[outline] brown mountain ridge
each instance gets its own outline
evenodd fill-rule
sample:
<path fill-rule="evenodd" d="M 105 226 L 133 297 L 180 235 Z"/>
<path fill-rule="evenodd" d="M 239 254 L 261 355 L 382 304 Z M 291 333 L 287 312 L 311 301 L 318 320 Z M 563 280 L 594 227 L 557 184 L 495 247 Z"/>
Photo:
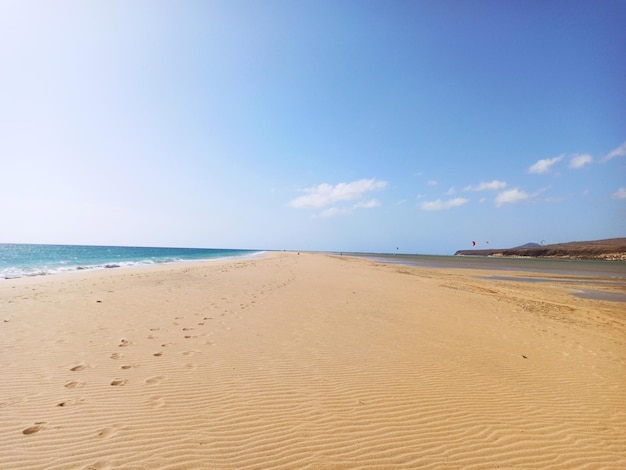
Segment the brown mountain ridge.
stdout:
<path fill-rule="evenodd" d="M 535 243 L 529 243 L 522 246 L 508 249 L 484 249 L 458 250 L 454 255 L 473 256 L 496 256 L 550 258 L 590 260 L 599 260 L 626 261 L 626 238 L 613 238 L 608 239 L 589 241 L 576 241 L 563 243 L 544 245 L 539 245 Z"/>

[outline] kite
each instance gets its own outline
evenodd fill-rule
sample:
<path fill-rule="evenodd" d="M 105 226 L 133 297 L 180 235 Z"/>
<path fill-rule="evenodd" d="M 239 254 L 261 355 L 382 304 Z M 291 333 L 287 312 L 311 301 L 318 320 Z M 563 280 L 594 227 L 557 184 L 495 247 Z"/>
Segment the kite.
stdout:
<path fill-rule="evenodd" d="M 476 242 L 474 241 L 472 241 L 472 246 L 476 246 Z"/>

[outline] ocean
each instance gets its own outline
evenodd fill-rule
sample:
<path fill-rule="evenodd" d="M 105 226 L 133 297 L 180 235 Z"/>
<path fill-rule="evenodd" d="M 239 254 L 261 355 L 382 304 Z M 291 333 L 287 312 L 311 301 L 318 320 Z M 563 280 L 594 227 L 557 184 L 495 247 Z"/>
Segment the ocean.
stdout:
<path fill-rule="evenodd" d="M 165 263 L 186 262 L 222 258 L 245 257 L 261 253 L 259 250 L 244 250 L 222 249 L 143 247 L 108 246 L 56 245 L 27 244 L 0 244 L 0 279 L 10 279 L 31 276 L 49 275 L 84 270 L 106 269 Z"/>

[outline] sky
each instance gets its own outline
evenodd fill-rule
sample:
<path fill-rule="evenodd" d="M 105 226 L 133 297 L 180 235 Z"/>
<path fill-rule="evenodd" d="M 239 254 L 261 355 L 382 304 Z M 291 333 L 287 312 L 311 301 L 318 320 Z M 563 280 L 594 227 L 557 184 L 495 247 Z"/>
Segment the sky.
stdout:
<path fill-rule="evenodd" d="M 529 242 L 552 243 L 626 236 L 626 0 L 572 1 L 492 1 L 244 0 L 59 1 L 0 0 L 0 243 L 42 243 L 445 254 L 473 247 L 509 248 Z"/>

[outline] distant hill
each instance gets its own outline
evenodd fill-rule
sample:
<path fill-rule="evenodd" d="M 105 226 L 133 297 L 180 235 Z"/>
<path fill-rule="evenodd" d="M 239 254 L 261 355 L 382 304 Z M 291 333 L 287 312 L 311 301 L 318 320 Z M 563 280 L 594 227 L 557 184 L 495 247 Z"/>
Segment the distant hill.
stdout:
<path fill-rule="evenodd" d="M 467 250 L 458 250 L 454 255 L 473 256 L 497 256 L 520 257 L 552 258 L 573 259 L 606 260 L 617 260 L 626 261 L 626 238 L 614 238 L 609 239 L 590 241 L 579 241 L 546 245 L 542 245 L 535 243 L 530 243 L 517 247 L 506 249 L 489 249 Z"/>
<path fill-rule="evenodd" d="M 512 248 L 515 249 L 531 248 L 538 247 L 543 246 L 537 243 L 526 243 L 526 244 L 516 247 Z"/>

